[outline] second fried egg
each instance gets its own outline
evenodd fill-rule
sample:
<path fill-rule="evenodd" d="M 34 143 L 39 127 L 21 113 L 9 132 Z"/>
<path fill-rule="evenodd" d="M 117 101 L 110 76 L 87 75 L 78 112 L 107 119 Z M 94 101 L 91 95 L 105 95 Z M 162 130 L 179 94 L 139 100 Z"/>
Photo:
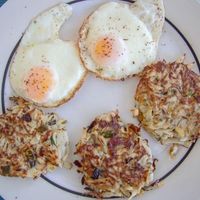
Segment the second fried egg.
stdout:
<path fill-rule="evenodd" d="M 88 18 L 83 25 L 80 31 L 79 47 L 81 56 L 86 68 L 93 72 L 98 76 L 105 79 L 113 80 L 117 80 L 126 78 L 141 71 L 145 65 L 155 60 L 157 52 L 157 43 L 160 38 L 154 38 L 153 31 L 150 27 L 151 25 L 148 20 L 143 20 L 136 8 L 129 4 L 113 2 L 109 2 L 100 7 L 92 14 Z M 141 7 L 141 12 L 144 11 L 144 16 L 148 15 L 146 9 Z M 162 21 L 159 25 L 160 27 L 160 32 L 162 29 Z M 152 9 L 152 17 L 156 11 Z M 152 3 L 151 7 L 156 5 Z"/>

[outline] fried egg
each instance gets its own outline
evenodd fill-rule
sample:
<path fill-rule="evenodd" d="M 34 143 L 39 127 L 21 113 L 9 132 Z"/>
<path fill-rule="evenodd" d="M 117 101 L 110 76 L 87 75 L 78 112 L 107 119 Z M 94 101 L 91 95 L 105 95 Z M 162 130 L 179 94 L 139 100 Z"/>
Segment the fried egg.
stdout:
<path fill-rule="evenodd" d="M 64 41 L 59 38 L 59 31 L 65 20 L 69 19 L 72 14 L 72 9 L 69 5 L 62 3 L 44 12 L 35 18 L 34 18 L 25 32 L 12 62 L 10 70 L 10 83 L 16 94 L 40 106 L 49 107 L 57 106 L 65 102 L 71 98 L 80 87 L 86 74 L 86 71 L 79 56 L 78 49 L 74 41 Z"/>
<path fill-rule="evenodd" d="M 156 57 L 158 44 L 164 21 L 164 11 L 163 2 L 160 0 L 145 0 L 141 1 L 139 0 L 132 4 L 112 2 L 104 4 L 91 14 L 85 21 L 80 30 L 79 47 L 81 59 L 88 70 L 95 73 L 99 77 L 110 80 L 118 80 L 123 79 L 138 73 L 144 68 L 144 66 L 154 61 Z"/>

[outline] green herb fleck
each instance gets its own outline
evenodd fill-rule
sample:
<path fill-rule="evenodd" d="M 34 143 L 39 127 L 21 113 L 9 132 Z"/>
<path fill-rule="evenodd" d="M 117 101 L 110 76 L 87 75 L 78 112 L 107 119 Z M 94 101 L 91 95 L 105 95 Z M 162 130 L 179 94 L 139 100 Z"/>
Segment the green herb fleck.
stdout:
<path fill-rule="evenodd" d="M 175 95 L 176 93 L 176 89 L 172 88 L 170 91 L 172 95 Z"/>
<path fill-rule="evenodd" d="M 100 74 L 103 70 L 103 68 L 98 68 L 96 69 Z"/>
<path fill-rule="evenodd" d="M 109 138 L 113 137 L 113 135 L 112 131 L 104 131 L 106 132 L 101 132 L 101 135 L 105 138 Z"/>
<path fill-rule="evenodd" d="M 156 83 L 157 82 L 159 81 L 159 77 L 157 75 L 155 78 Z"/>
<path fill-rule="evenodd" d="M 64 120 L 60 123 L 63 125 L 64 125 L 68 122 L 65 120 Z"/>
<path fill-rule="evenodd" d="M 47 129 L 47 127 L 43 125 L 41 125 L 41 126 L 37 128 L 37 132 L 42 133 L 46 131 Z"/>
<path fill-rule="evenodd" d="M 56 146 L 55 140 L 54 140 L 53 136 L 50 137 L 51 143 L 51 144 Z"/>
<path fill-rule="evenodd" d="M 34 151 L 33 153 L 30 149 L 25 152 L 27 161 L 30 167 L 31 168 L 35 167 L 37 158 L 36 159 L 36 155 L 34 153 Z"/>
<path fill-rule="evenodd" d="M 1 167 L 2 173 L 4 176 L 9 174 L 10 172 L 10 166 L 8 164 L 7 166 L 3 166 Z"/>
<path fill-rule="evenodd" d="M 30 160 L 28 161 L 31 168 L 35 167 L 36 164 L 36 160 Z"/>
<path fill-rule="evenodd" d="M 56 120 L 52 120 L 48 122 L 48 125 L 51 126 L 55 125 L 57 123 Z"/>
<path fill-rule="evenodd" d="M 189 97 L 190 97 L 194 96 L 195 93 L 191 90 L 190 89 L 187 95 Z"/>

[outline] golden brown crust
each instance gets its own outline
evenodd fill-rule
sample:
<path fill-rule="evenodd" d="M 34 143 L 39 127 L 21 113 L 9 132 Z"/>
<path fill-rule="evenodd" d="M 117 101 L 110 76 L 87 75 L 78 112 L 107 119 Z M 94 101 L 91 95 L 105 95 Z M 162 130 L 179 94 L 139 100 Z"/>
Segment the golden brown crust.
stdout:
<path fill-rule="evenodd" d="M 58 118 L 58 116 L 53 113 L 49 114 L 45 114 L 40 110 L 34 107 L 31 103 L 27 102 L 21 98 L 15 97 L 10 98 L 16 105 L 11 108 L 4 114 L 0 115 L 0 175 L 7 176 L 23 177 L 22 178 L 28 177 L 35 178 L 48 171 L 51 171 L 58 167 L 62 165 L 62 156 L 66 156 L 60 152 L 62 151 L 64 153 L 65 149 L 57 149 L 60 148 L 67 148 L 68 140 L 65 136 L 65 125 L 66 121 Z M 64 140 L 62 145 L 59 143 L 57 139 L 61 137 Z"/>
<path fill-rule="evenodd" d="M 189 69 L 187 65 L 182 62 L 178 61 L 171 63 L 167 63 L 163 61 L 146 67 L 140 74 L 141 79 L 137 87 L 135 96 L 136 104 L 139 110 L 138 118 L 144 128 L 163 144 L 170 143 L 175 143 L 187 146 L 192 142 L 194 142 L 200 135 L 200 76 Z"/>
<path fill-rule="evenodd" d="M 76 159 L 75 163 L 78 168 L 78 172 L 83 173 L 82 183 L 88 186 L 92 193 L 94 195 L 98 197 L 113 196 L 130 196 L 134 193 L 134 196 L 140 192 L 142 187 L 149 184 L 153 170 L 153 159 L 150 150 L 146 141 L 142 140 L 139 134 L 140 129 L 132 124 L 123 125 L 117 112 L 111 112 L 97 117 L 84 131 L 84 133 L 80 141 L 77 145 L 76 152 L 81 158 L 80 162 Z"/>

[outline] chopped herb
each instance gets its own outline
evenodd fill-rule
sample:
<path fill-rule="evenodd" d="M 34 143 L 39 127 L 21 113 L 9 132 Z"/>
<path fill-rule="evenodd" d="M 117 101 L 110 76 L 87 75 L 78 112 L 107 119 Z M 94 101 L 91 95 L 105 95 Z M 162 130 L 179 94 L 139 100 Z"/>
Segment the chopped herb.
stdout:
<path fill-rule="evenodd" d="M 162 91 L 164 92 L 161 94 L 166 95 L 169 93 L 167 91 Z"/>
<path fill-rule="evenodd" d="M 101 132 L 101 135 L 105 138 L 109 138 L 113 137 L 113 135 L 112 131 L 104 131 L 106 132 Z"/>
<path fill-rule="evenodd" d="M 103 68 L 97 68 L 96 70 L 101 73 L 103 70 Z"/>
<path fill-rule="evenodd" d="M 64 119 L 61 123 L 62 125 L 63 123 L 63 125 L 67 123 L 66 119 L 65 121 Z"/>
<path fill-rule="evenodd" d="M 98 179 L 100 175 L 101 172 L 100 169 L 96 168 L 95 169 L 93 172 L 92 178 L 94 179 Z"/>
<path fill-rule="evenodd" d="M 194 96 L 195 93 L 191 90 L 190 89 L 187 95 L 189 97 L 190 97 Z"/>
<path fill-rule="evenodd" d="M 86 32 L 85 36 L 87 39 L 87 37 L 89 33 L 90 29 L 89 28 Z"/>
<path fill-rule="evenodd" d="M 44 125 L 41 125 L 41 126 L 37 128 L 37 132 L 40 132 L 41 133 L 46 131 L 47 129 L 48 128 Z"/>
<path fill-rule="evenodd" d="M 176 89 L 172 88 L 170 91 L 172 95 L 175 95 L 176 93 Z"/>
<path fill-rule="evenodd" d="M 3 176 L 4 175 L 8 175 L 10 172 L 10 166 L 8 165 L 6 166 L 2 166 L 1 168 Z"/>
<path fill-rule="evenodd" d="M 56 146 L 55 140 L 54 140 L 53 136 L 50 137 L 51 143 L 51 144 Z"/>
<path fill-rule="evenodd" d="M 27 122 L 31 122 L 32 120 L 32 119 L 29 113 L 27 113 L 22 116 L 22 120 L 26 121 Z"/>
<path fill-rule="evenodd" d="M 24 153 L 26 154 L 27 161 L 29 165 L 31 168 L 35 167 L 36 163 L 36 155 L 34 154 L 35 153 L 30 150 L 28 150 Z"/>
<path fill-rule="evenodd" d="M 56 120 L 51 120 L 53 121 L 49 121 L 48 124 L 50 126 L 52 126 L 56 124 Z"/>
<path fill-rule="evenodd" d="M 35 167 L 36 163 L 36 160 L 29 160 L 29 164 L 31 168 Z"/>
<path fill-rule="evenodd" d="M 132 158 L 126 158 L 125 161 L 126 165 L 127 164 L 134 159 Z"/>

